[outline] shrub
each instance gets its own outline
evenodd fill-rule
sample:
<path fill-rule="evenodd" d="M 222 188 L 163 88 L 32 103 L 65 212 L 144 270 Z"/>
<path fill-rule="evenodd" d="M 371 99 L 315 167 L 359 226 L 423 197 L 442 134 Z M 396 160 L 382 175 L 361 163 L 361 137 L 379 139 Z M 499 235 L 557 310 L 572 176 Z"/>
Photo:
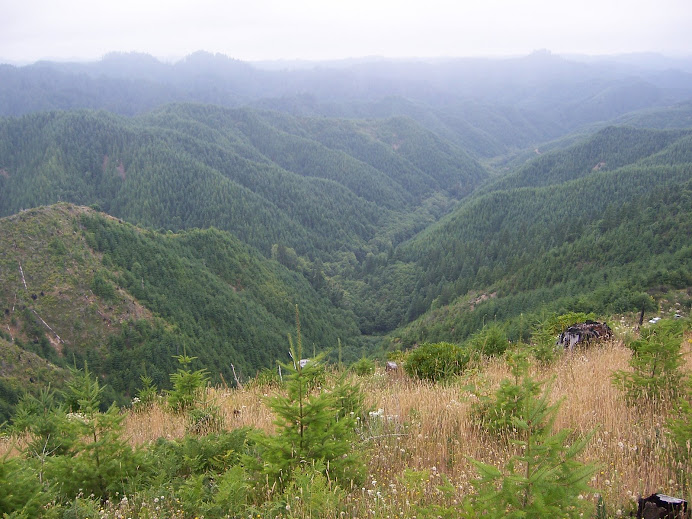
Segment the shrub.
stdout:
<path fill-rule="evenodd" d="M 277 369 L 272 369 L 268 368 L 264 368 L 259 370 L 254 378 L 249 381 L 248 386 L 250 387 L 281 387 L 283 383 Z"/>
<path fill-rule="evenodd" d="M 469 363 L 470 357 L 469 351 L 454 344 L 442 342 L 438 343 L 426 343 L 411 351 L 406 358 L 404 365 L 404 369 L 409 376 L 434 382 L 444 380 L 462 373 Z"/>
<path fill-rule="evenodd" d="M 70 413 L 67 415 L 70 428 L 75 431 L 78 439 L 74 444 L 71 451 L 65 455 L 49 457 L 45 464 L 46 479 L 58 483 L 60 493 L 64 498 L 73 499 L 78 493 L 91 494 L 103 499 L 116 493 L 124 493 L 125 483 L 138 471 L 139 461 L 139 453 L 134 451 L 123 437 L 122 421 L 124 417 L 116 406 L 112 405 L 105 414 L 99 411 L 101 394 L 103 389 L 85 366 L 84 370 L 76 371 L 64 394 L 65 404 Z"/>
<path fill-rule="evenodd" d="M 486 356 L 497 356 L 501 355 L 505 352 L 509 345 L 507 336 L 501 326 L 496 323 L 494 323 L 484 327 L 484 328 L 475 334 L 468 340 L 467 344 L 473 351 Z"/>
<path fill-rule="evenodd" d="M 683 323 L 679 320 L 663 320 L 652 326 L 642 330 L 640 338 L 630 344 L 633 353 L 629 363 L 633 371 L 616 371 L 613 376 L 613 382 L 625 392 L 626 399 L 631 405 L 643 400 L 658 403 L 665 401 L 672 402 L 677 396 L 683 377 L 681 369 L 682 363 L 681 345 L 683 337 Z"/>
<path fill-rule="evenodd" d="M 115 299 L 116 295 L 115 289 L 110 281 L 108 280 L 106 271 L 100 270 L 94 275 L 90 288 L 95 295 L 107 301 L 111 301 Z"/>
<path fill-rule="evenodd" d="M 6 456 L 0 460 L 0 514 L 4 517 L 30 518 L 38 517 L 40 510 L 50 501 L 51 496 L 41 482 L 38 473 L 32 470 L 26 462 L 18 459 L 10 459 Z"/>
<path fill-rule="evenodd" d="M 357 375 L 362 376 L 367 376 L 373 374 L 375 370 L 375 364 L 373 360 L 366 357 L 363 357 L 360 359 L 351 366 L 351 370 Z"/>
<path fill-rule="evenodd" d="M 528 369 L 527 353 L 523 351 L 516 351 L 508 354 L 507 358 L 514 380 L 506 379 L 502 380 L 499 387 L 492 396 L 478 395 L 479 399 L 472 407 L 472 417 L 479 426 L 488 432 L 501 435 L 515 436 L 512 432 L 517 431 L 516 420 L 525 420 L 535 399 L 540 392 L 543 383 L 535 380 L 527 375 Z"/>
<path fill-rule="evenodd" d="M 667 425 L 669 430 L 669 434 L 674 446 L 674 453 L 677 459 L 681 461 L 681 466 L 685 472 L 682 480 L 692 484 L 692 475 L 689 470 L 689 464 L 692 459 L 692 377 L 688 376 L 684 386 L 684 390 L 676 405 L 676 411 L 673 416 L 668 421 Z"/>
<path fill-rule="evenodd" d="M 341 406 L 357 404 L 359 400 L 354 394 L 340 387 L 346 383 L 343 376 L 331 391 L 314 387 L 314 382 L 324 371 L 317 357 L 303 366 L 284 364 L 286 395 L 278 395 L 267 399 L 267 404 L 277 416 L 275 423 L 277 432 L 273 437 L 258 432 L 253 437 L 257 444 L 257 457 L 245 457 L 246 466 L 252 468 L 269 487 L 284 491 L 298 469 L 308 465 L 324 467 L 325 477 L 340 484 L 347 484 L 360 479 L 363 465 L 354 447 L 356 440 L 356 413 L 345 409 Z M 302 345 L 300 326 L 296 310 L 297 332 L 297 349 L 289 339 L 291 356 L 295 359 L 301 359 Z"/>
<path fill-rule="evenodd" d="M 173 387 L 168 394 L 168 404 L 173 411 L 178 412 L 184 412 L 193 408 L 204 401 L 204 395 L 209 379 L 207 371 L 203 369 L 192 372 L 189 366 L 196 357 L 191 357 L 183 353 L 183 355 L 174 356 L 182 367 L 170 376 Z"/>
<path fill-rule="evenodd" d="M 592 506 L 588 500 L 580 499 L 580 495 L 591 492 L 588 482 L 595 470 L 595 466 L 583 464 L 576 459 L 590 441 L 592 433 L 578 441 L 572 441 L 570 430 L 564 429 L 553 434 L 552 427 L 560 404 L 548 405 L 550 391 L 546 389 L 541 396 L 527 398 L 525 416 L 513 418 L 513 424 L 517 428 L 519 439 L 512 441 L 516 444 L 518 454 L 512 456 L 503 469 L 472 460 L 481 475 L 474 483 L 479 493 L 472 498 L 479 516 L 484 515 L 495 518 L 510 518 L 541 519 L 549 517 L 577 518 L 590 516 L 587 508 Z"/>

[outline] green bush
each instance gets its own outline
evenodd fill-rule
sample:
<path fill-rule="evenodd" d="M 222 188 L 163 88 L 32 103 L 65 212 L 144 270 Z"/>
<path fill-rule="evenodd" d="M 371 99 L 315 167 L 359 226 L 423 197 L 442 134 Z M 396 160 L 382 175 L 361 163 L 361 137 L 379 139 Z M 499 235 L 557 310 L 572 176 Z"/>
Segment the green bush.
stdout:
<path fill-rule="evenodd" d="M 281 387 L 283 383 L 279 374 L 278 369 L 262 368 L 264 369 L 259 370 L 254 378 L 249 381 L 247 385 L 251 387 Z"/>
<path fill-rule="evenodd" d="M 404 368 L 407 374 L 414 378 L 436 382 L 461 374 L 468 365 L 470 360 L 470 354 L 469 350 L 454 344 L 443 342 L 438 343 L 426 343 L 413 350 L 408 354 L 404 363 Z"/>
<path fill-rule="evenodd" d="M 535 399 L 540 392 L 543 383 L 535 380 L 528 375 L 528 369 L 527 352 L 523 351 L 508 352 L 507 359 L 514 379 L 503 379 L 498 389 L 490 396 L 479 394 L 479 400 L 472 405 L 472 419 L 483 429 L 491 433 L 515 438 L 517 429 L 516 420 L 525 420 Z"/>
<path fill-rule="evenodd" d="M 27 462 L 16 458 L 10 460 L 6 456 L 0 460 L 0 516 L 5 517 L 24 518 L 28 519 L 38 517 L 40 511 L 51 499 L 51 495 L 40 481 L 38 472 L 34 470 Z"/>
<path fill-rule="evenodd" d="M 687 483 L 692 483 L 692 473 L 689 469 L 689 464 L 692 460 L 692 376 L 688 375 L 684 385 L 684 389 L 676 405 L 675 413 L 668 421 L 667 425 L 669 430 L 670 437 L 673 442 L 676 457 L 682 462 L 682 467 L 688 472 L 683 476 L 687 479 Z"/>
<path fill-rule="evenodd" d="M 85 366 L 85 370 L 74 371 L 73 377 L 64 393 L 65 406 L 68 411 L 66 431 L 75 431 L 77 439 L 65 455 L 49 456 L 45 461 L 45 478 L 55 483 L 61 496 L 66 499 L 73 499 L 80 493 L 96 496 L 103 499 L 125 491 L 125 484 L 139 471 L 140 453 L 133 450 L 123 436 L 122 422 L 124 417 L 114 404 L 105 412 L 99 411 L 103 389 Z"/>
<path fill-rule="evenodd" d="M 360 359 L 351 366 L 351 370 L 356 374 L 360 376 L 367 376 L 373 374 L 375 370 L 375 364 L 373 360 L 366 357 L 363 357 Z"/>
<path fill-rule="evenodd" d="M 115 299 L 116 293 L 112 283 L 107 279 L 107 272 L 103 270 L 99 270 L 94 276 L 91 285 L 92 292 L 97 296 L 107 301 L 111 301 Z"/>
<path fill-rule="evenodd" d="M 247 442 L 248 428 L 239 428 L 231 431 L 208 435 L 199 437 L 188 435 L 179 440 L 167 440 L 160 437 L 147 451 L 145 458 L 145 465 L 150 466 L 153 477 L 162 484 L 180 478 L 208 473 L 219 474 L 240 463 L 241 456 L 247 452 Z"/>
<path fill-rule="evenodd" d="M 503 354 L 507 349 L 509 344 L 507 336 L 502 327 L 496 323 L 494 323 L 484 327 L 484 328 L 472 336 L 467 342 L 468 347 L 472 349 L 473 351 L 485 356 L 498 356 Z"/>
<path fill-rule="evenodd" d="M 275 435 L 271 436 L 258 432 L 252 436 L 256 443 L 255 457 L 248 456 L 244 458 L 245 466 L 254 472 L 258 485 L 266 484 L 269 493 L 277 490 L 283 493 L 300 469 L 308 465 L 324 467 L 324 475 L 330 480 L 344 486 L 359 481 L 362 477 L 363 463 L 356 448 L 356 411 L 344 409 L 344 405 L 352 407 L 363 401 L 356 394 L 341 387 L 346 384 L 343 376 L 333 388 L 328 389 L 314 384 L 325 372 L 318 357 L 303 365 L 283 365 L 286 371 L 285 382 L 286 393 L 268 398 L 267 403 L 277 417 Z M 301 359 L 302 341 L 299 321 L 296 308 L 297 334 L 296 349 L 290 339 L 290 351 L 293 359 Z"/>
<path fill-rule="evenodd" d="M 634 352 L 629 362 L 632 371 L 618 371 L 613 374 L 613 382 L 624 391 L 627 401 L 633 405 L 642 401 L 646 401 L 658 403 L 675 401 L 682 383 L 683 375 L 681 368 L 682 364 L 681 344 L 683 339 L 683 320 L 663 320 L 647 328 L 642 329 L 640 338 L 629 345 Z"/>
<path fill-rule="evenodd" d="M 591 439 L 592 434 L 575 441 L 570 430 L 566 429 L 553 433 L 552 428 L 560 404 L 549 405 L 549 392 L 547 388 L 540 397 L 534 396 L 527 398 L 525 412 L 522 417 L 515 417 L 512 421 L 517 430 L 516 455 L 512 456 L 502 469 L 473 460 L 480 476 L 474 483 L 478 492 L 471 499 L 478 517 L 540 519 L 551 517 L 572 518 L 590 517 L 594 506 L 582 496 L 593 491 L 587 484 L 595 470 L 595 466 L 582 464 L 577 458 Z"/>
<path fill-rule="evenodd" d="M 176 372 L 170 375 L 171 382 L 173 387 L 168 394 L 168 404 L 171 409 L 176 412 L 184 412 L 190 410 L 204 402 L 205 398 L 205 393 L 209 380 L 208 372 L 204 369 L 193 371 L 188 367 L 196 357 L 191 357 L 184 354 L 175 356 L 181 366 Z"/>

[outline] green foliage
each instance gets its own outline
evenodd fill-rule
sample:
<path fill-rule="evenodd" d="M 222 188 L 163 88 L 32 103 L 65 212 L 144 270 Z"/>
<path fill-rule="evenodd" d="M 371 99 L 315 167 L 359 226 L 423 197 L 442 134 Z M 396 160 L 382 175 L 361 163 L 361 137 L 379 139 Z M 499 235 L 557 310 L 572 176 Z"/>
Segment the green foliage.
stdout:
<path fill-rule="evenodd" d="M 673 444 L 673 453 L 675 458 L 679 463 L 673 464 L 673 468 L 679 475 L 680 480 L 689 485 L 692 481 L 692 472 L 690 468 L 692 465 L 692 377 L 688 374 L 679 398 L 674 407 L 675 412 L 667 421 L 668 433 Z"/>
<path fill-rule="evenodd" d="M 299 362 L 294 366 L 285 364 L 285 394 L 268 398 L 267 403 L 278 418 L 274 421 L 278 432 L 273 436 L 258 434 L 254 436 L 257 447 L 257 458 L 247 458 L 247 464 L 260 475 L 258 481 L 266 481 L 269 488 L 275 485 L 284 490 L 301 466 L 321 463 L 327 478 L 343 486 L 360 479 L 362 467 L 355 445 L 356 416 L 360 415 L 362 410 L 351 411 L 362 402 L 356 391 L 341 387 L 347 383 L 341 378 L 331 390 L 314 386 L 314 380 L 323 372 L 318 359 L 313 359 L 302 367 Z M 296 348 L 291 340 L 290 349 L 293 359 L 301 359 L 302 341 L 296 308 L 297 330 Z"/>
<path fill-rule="evenodd" d="M 36 472 L 27 468 L 21 460 L 9 458 L 5 455 L 0 461 L 0 516 L 19 519 L 30 519 L 38 517 L 44 505 L 48 504 L 52 496 L 40 479 Z"/>
<path fill-rule="evenodd" d="M 454 344 L 441 342 L 443 343 L 426 343 L 412 350 L 406 357 L 404 364 L 404 369 L 409 376 L 434 382 L 442 381 L 462 373 L 469 363 L 471 356 L 469 350 Z"/>
<path fill-rule="evenodd" d="M 142 387 L 138 389 L 136 398 L 133 401 L 133 409 L 138 411 L 147 409 L 153 406 L 158 397 L 158 392 L 152 378 L 146 375 L 141 375 L 140 379 L 142 383 Z"/>
<path fill-rule="evenodd" d="M 184 354 L 173 357 L 178 360 L 181 367 L 174 373 L 170 377 L 173 388 L 168 393 L 167 401 L 169 406 L 173 411 L 182 413 L 195 408 L 204 403 L 206 399 L 206 392 L 209 381 L 208 371 L 205 368 L 194 371 L 191 370 L 189 366 L 196 357 L 191 357 Z"/>
<path fill-rule="evenodd" d="M 498 356 L 503 354 L 509 346 L 508 339 L 502 327 L 496 322 L 486 326 L 481 330 L 472 336 L 464 345 L 468 347 L 473 351 L 481 355 L 488 356 Z"/>
<path fill-rule="evenodd" d="M 281 387 L 283 383 L 279 374 L 278 369 L 264 368 L 257 372 L 256 376 L 247 383 L 247 384 L 262 387 Z"/>
<path fill-rule="evenodd" d="M 43 463 L 47 456 L 69 455 L 72 451 L 77 438 L 78 431 L 72 426 L 65 410 L 58 402 L 55 391 L 49 387 L 41 390 L 37 396 L 26 394 L 18 404 L 13 421 L 13 430 L 21 434 L 27 434 L 28 438 L 24 450 L 26 456 L 35 458 Z"/>
<path fill-rule="evenodd" d="M 236 465 L 221 473 L 214 481 L 213 497 L 210 502 L 205 505 L 202 512 L 209 517 L 239 517 L 246 509 L 249 499 L 251 488 L 247 479 L 247 475 L 242 466 Z"/>
<path fill-rule="evenodd" d="M 144 466 L 149 467 L 153 486 L 169 483 L 177 485 L 179 481 L 191 475 L 220 474 L 239 464 L 242 455 L 246 453 L 248 448 L 248 428 L 240 428 L 229 431 L 200 436 L 189 434 L 178 440 L 167 440 L 161 437 L 149 448 L 145 454 Z"/>
<path fill-rule="evenodd" d="M 355 373 L 360 376 L 367 376 L 373 374 L 375 370 L 375 362 L 371 359 L 366 357 L 362 357 L 358 361 L 351 365 L 350 369 Z"/>
<path fill-rule="evenodd" d="M 286 518 L 337 517 L 347 494 L 342 488 L 329 478 L 329 472 L 321 462 L 314 462 L 300 466 L 294 473 L 289 485 L 284 489 L 282 500 L 286 503 L 285 510 Z"/>
<path fill-rule="evenodd" d="M 109 302 L 114 301 L 116 293 L 112 284 L 109 280 L 104 270 L 100 270 L 95 274 L 91 285 L 91 289 L 94 294 L 95 295 Z"/>
<path fill-rule="evenodd" d="M 681 345 L 683 338 L 683 320 L 670 320 L 666 319 L 646 328 L 642 328 L 640 339 L 631 342 L 632 356 L 629 362 L 632 371 L 618 371 L 613 374 L 613 382 L 623 391 L 628 402 L 633 405 L 643 401 L 669 404 L 673 402 L 677 396 L 683 379 Z"/>
<path fill-rule="evenodd" d="M 64 393 L 65 408 L 70 411 L 67 417 L 67 430 L 72 429 L 77 439 L 65 455 L 48 457 L 45 461 L 45 475 L 48 480 L 59 482 L 58 493 L 65 498 L 69 499 L 81 492 L 105 498 L 125 491 L 125 484 L 138 470 L 139 454 L 131 449 L 123 435 L 122 426 L 123 416 L 114 404 L 105 412 L 99 412 L 101 394 L 103 389 L 85 366 L 84 370 L 74 371 L 73 378 Z"/>
<path fill-rule="evenodd" d="M 511 457 L 503 469 L 472 460 L 481 476 L 474 483 L 478 492 L 473 499 L 478 517 L 540 519 L 547 517 L 565 517 L 576 518 L 588 516 L 591 505 L 584 495 L 594 491 L 587 485 L 596 467 L 578 461 L 577 457 L 587 445 L 593 433 L 579 439 L 573 439 L 569 430 L 565 429 L 553 433 L 552 428 L 559 405 L 548 405 L 549 391 L 545 390 L 541 396 L 527 398 L 525 413 L 512 419 L 519 439 L 513 440 L 518 453 Z"/>
<path fill-rule="evenodd" d="M 518 350 L 507 353 L 507 360 L 514 379 L 503 379 L 500 383 L 499 388 L 490 396 L 477 392 L 478 400 L 472 404 L 472 418 L 479 426 L 488 432 L 507 438 L 511 438 L 523 433 L 522 429 L 517 428 L 516 421 L 526 421 L 530 412 L 532 412 L 535 401 L 541 390 L 543 383 L 535 380 L 528 375 L 527 351 Z"/>

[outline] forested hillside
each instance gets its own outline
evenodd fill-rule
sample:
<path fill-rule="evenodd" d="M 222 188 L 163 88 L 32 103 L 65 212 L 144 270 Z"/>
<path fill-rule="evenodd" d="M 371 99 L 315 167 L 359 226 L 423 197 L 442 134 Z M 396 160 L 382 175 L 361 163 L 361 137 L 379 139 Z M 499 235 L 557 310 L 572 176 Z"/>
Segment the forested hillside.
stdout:
<path fill-rule="evenodd" d="M 275 244 L 295 249 L 299 254 L 327 258 L 337 251 L 353 251 L 360 255 L 395 245 L 441 215 L 452 201 L 472 191 L 486 176 L 485 170 L 461 150 L 406 119 L 364 122 L 333 121 L 341 134 L 331 139 L 325 129 L 330 123 L 257 112 L 196 105 L 175 105 L 132 119 L 94 112 L 51 112 L 0 121 L 0 215 L 8 215 L 26 208 L 66 201 L 84 205 L 98 204 L 105 212 L 151 228 L 179 229 L 214 226 L 231 232 L 268 255 Z"/>
<path fill-rule="evenodd" d="M 340 339 L 345 360 L 359 357 L 358 332 L 353 315 L 330 304 L 326 287 L 317 292 L 305 278 L 266 258 L 225 232 L 215 229 L 195 230 L 178 234 L 147 231 L 86 208 L 62 204 L 34 209 L 0 220 L 0 298 L 2 305 L 0 324 L 3 339 L 12 340 L 22 355 L 3 352 L 3 366 L 9 385 L 31 351 L 58 366 L 81 366 L 86 361 L 92 371 L 104 377 L 109 385 L 109 399 L 131 395 L 140 384 L 140 376 L 146 373 L 161 387 L 170 385 L 169 376 L 178 366 L 173 356 L 185 353 L 198 358 L 218 383 L 234 384 L 233 365 L 238 377 L 246 379 L 261 368 L 274 365 L 277 360 L 287 360 L 288 334 L 295 331 L 296 304 L 302 316 L 304 341 L 309 349 L 336 351 Z M 37 388 L 57 377 L 48 366 L 31 375 Z"/>
<path fill-rule="evenodd" d="M 491 184 L 466 201 L 453 213 L 397 249 L 386 270 L 402 273 L 392 276 L 393 284 L 417 282 L 408 312 L 397 317 L 402 323 L 428 310 L 434 309 L 404 333 L 407 343 L 434 339 L 461 340 L 491 321 L 516 320 L 513 332 L 517 335 L 519 315 L 562 310 L 593 312 L 606 315 L 642 309 L 654 311 L 658 308 L 651 295 L 692 285 L 690 244 L 692 161 L 689 131 L 664 131 L 611 127 L 566 150 L 540 156 L 516 172 Z"/>
<path fill-rule="evenodd" d="M 350 361 L 383 348 L 406 348 L 428 341 L 463 342 L 492 321 L 513 339 L 526 338 L 531 325 L 553 312 L 579 311 L 604 316 L 639 311 L 656 312 L 664 299 L 677 302 L 681 311 L 689 311 L 692 177 L 692 81 L 689 73 L 578 63 L 540 52 L 522 59 L 359 63 L 290 70 L 265 70 L 220 56 L 199 53 L 171 66 L 146 56 L 114 55 L 97 64 L 50 64 L 0 68 L 0 118 L 0 293 L 3 340 L 52 364 L 40 372 L 61 381 L 63 367 L 85 362 L 108 382 L 108 401 L 133 394 L 145 372 L 164 388 L 181 352 L 196 356 L 217 382 L 250 375 L 284 357 L 297 303 L 308 349 L 334 349 L 341 339 L 343 359 Z M 21 384 L 18 377 L 5 385 L 10 403 Z"/>

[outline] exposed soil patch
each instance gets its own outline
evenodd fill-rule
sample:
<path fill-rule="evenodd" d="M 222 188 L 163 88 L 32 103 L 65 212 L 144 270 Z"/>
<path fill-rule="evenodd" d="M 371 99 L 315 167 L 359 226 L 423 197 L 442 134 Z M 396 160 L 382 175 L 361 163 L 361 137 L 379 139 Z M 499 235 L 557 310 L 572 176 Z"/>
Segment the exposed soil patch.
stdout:
<path fill-rule="evenodd" d="M 123 164 L 122 161 L 119 161 L 117 168 L 116 168 L 121 179 L 124 180 L 125 180 L 126 176 L 126 172 Z"/>

